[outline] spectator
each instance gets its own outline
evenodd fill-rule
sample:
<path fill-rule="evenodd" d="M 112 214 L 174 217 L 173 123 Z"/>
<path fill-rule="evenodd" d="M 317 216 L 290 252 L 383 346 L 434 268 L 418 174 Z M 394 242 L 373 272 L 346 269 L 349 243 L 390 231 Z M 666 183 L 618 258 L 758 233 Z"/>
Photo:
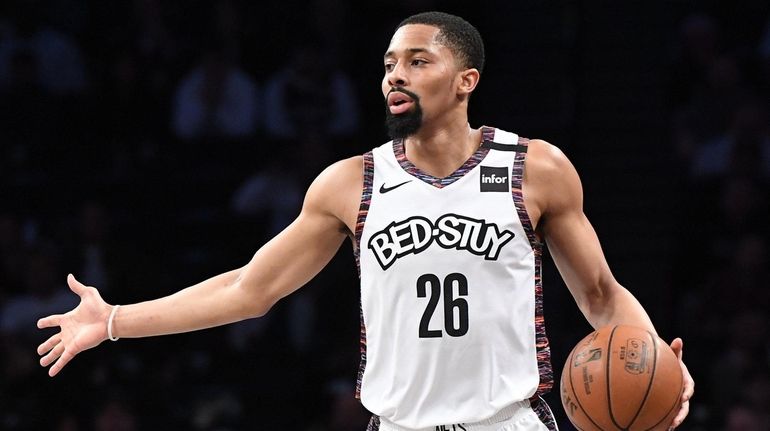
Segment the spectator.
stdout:
<path fill-rule="evenodd" d="M 705 143 L 696 150 L 692 162 L 691 173 L 696 178 L 715 176 L 722 177 L 730 173 L 749 175 L 759 178 L 770 178 L 770 117 L 766 106 L 759 101 L 749 101 L 741 104 L 735 108 L 730 110 L 733 114 L 729 129 Z"/>
<path fill-rule="evenodd" d="M 182 80 L 177 88 L 175 97 L 172 128 L 176 136 L 184 140 L 207 138 L 240 139 L 251 136 L 256 132 L 259 118 L 258 105 L 258 90 L 254 81 L 221 50 L 209 48 L 204 54 L 201 60 Z"/>
<path fill-rule="evenodd" d="M 731 127 L 731 121 L 735 111 L 750 94 L 744 83 L 744 73 L 737 63 L 736 58 L 729 56 L 722 56 L 710 65 L 704 86 L 695 89 L 692 99 L 677 112 L 680 120 L 678 126 L 684 128 L 680 135 L 689 138 L 685 141 L 676 142 L 679 152 L 687 159 L 692 158 L 706 143 L 723 134 Z"/>
<path fill-rule="evenodd" d="M 349 137 L 358 131 L 360 114 L 354 87 L 348 75 L 334 63 L 318 44 L 306 41 L 290 54 L 289 62 L 270 77 L 266 85 L 266 122 L 267 132 L 273 137 L 281 139 L 296 139 L 307 132 L 333 137 Z"/>
<path fill-rule="evenodd" d="M 86 89 L 87 83 L 86 71 L 82 51 L 72 38 L 43 24 L 39 9 L 43 6 L 36 2 L 12 2 L 15 18 L 15 25 L 8 28 L 4 35 L 0 35 L 0 88 L 8 88 L 11 84 L 13 74 L 9 67 L 12 63 L 11 59 L 20 52 L 28 52 L 38 66 L 33 79 L 44 89 L 54 95 L 62 96 L 82 93 Z"/>
<path fill-rule="evenodd" d="M 253 216 L 261 214 L 266 214 L 268 218 L 266 233 L 268 237 L 274 236 L 286 227 L 297 215 L 301 206 L 303 197 L 302 186 L 283 163 L 277 162 L 271 162 L 265 169 L 261 170 L 250 177 L 235 191 L 231 204 L 233 212 L 239 216 Z"/>

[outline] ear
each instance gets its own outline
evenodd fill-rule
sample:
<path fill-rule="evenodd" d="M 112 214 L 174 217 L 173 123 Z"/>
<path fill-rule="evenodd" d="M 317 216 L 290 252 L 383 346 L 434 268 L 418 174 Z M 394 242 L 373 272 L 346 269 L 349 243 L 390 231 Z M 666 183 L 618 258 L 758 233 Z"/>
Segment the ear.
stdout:
<path fill-rule="evenodd" d="M 458 97 L 464 98 L 468 96 L 473 92 L 477 85 L 480 79 L 480 75 L 479 71 L 475 68 L 471 68 L 462 71 L 458 73 L 458 80 L 457 93 Z"/>

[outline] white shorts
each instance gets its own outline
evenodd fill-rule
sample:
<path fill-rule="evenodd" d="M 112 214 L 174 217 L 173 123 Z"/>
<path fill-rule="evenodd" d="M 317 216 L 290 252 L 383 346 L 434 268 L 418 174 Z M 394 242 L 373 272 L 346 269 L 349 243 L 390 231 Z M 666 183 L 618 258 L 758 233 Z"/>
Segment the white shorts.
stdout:
<path fill-rule="evenodd" d="M 493 416 L 483 421 L 472 423 L 448 424 L 431 426 L 426 428 L 416 429 L 410 429 L 402 427 L 391 422 L 384 418 L 378 418 L 379 426 L 377 427 L 370 423 L 369 429 L 373 429 L 379 431 L 549 431 L 549 429 L 541 420 L 531 407 L 529 400 L 524 400 L 511 405 L 505 408 Z"/>

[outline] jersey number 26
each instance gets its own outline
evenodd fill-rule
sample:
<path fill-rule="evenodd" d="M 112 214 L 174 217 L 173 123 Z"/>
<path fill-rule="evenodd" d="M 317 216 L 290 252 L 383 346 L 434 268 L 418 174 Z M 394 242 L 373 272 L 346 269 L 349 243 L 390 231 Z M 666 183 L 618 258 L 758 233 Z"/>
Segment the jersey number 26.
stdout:
<path fill-rule="evenodd" d="M 467 279 L 462 273 L 450 273 L 444 278 L 443 285 L 444 329 L 449 336 L 458 337 L 465 335 L 469 329 L 468 312 L 468 304 L 466 300 L 460 297 L 468 295 L 468 284 Z M 436 274 L 424 274 L 417 279 L 417 296 L 422 299 L 429 295 L 429 299 L 419 325 L 419 338 L 434 338 L 443 337 L 442 329 L 429 329 L 429 324 L 442 296 L 442 282 Z M 457 298 L 454 297 L 455 285 L 457 286 Z M 458 318 L 455 322 L 455 310 L 457 310 Z"/>

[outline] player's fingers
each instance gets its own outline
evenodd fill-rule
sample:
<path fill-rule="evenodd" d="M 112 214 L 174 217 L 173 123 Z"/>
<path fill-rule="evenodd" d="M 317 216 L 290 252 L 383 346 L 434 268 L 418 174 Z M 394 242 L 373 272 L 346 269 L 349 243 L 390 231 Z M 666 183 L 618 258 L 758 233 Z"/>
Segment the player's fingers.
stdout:
<path fill-rule="evenodd" d="M 46 355 L 40 359 L 40 365 L 44 367 L 48 366 L 52 363 L 64 353 L 65 349 L 63 343 L 59 343 Z"/>
<path fill-rule="evenodd" d="M 78 281 L 76 279 L 73 274 L 68 274 L 67 278 L 67 282 L 71 290 L 79 296 L 83 296 L 86 291 L 87 287 Z"/>
<path fill-rule="evenodd" d="M 670 429 L 673 429 L 677 427 L 682 424 L 689 412 L 689 401 L 684 403 L 683 403 L 679 412 L 673 421 Z"/>
<path fill-rule="evenodd" d="M 44 318 L 39 319 L 37 323 L 37 327 L 41 329 L 46 328 L 58 326 L 63 316 L 64 315 L 52 315 Z"/>
<path fill-rule="evenodd" d="M 36 352 L 40 355 L 42 355 L 49 351 L 60 342 L 61 333 L 57 333 L 44 342 L 39 345 Z"/>
<path fill-rule="evenodd" d="M 682 396 L 682 401 L 685 402 L 689 400 L 694 393 L 694 381 L 692 377 L 689 372 L 688 368 L 682 359 L 683 357 L 683 341 L 681 338 L 677 338 L 672 341 L 671 346 L 672 349 L 678 357 L 680 365 L 682 369 L 684 380 L 684 388 Z"/>
<path fill-rule="evenodd" d="M 680 338 L 675 338 L 672 342 L 670 346 L 671 348 L 680 360 L 682 359 L 683 355 L 683 340 Z"/>
<path fill-rule="evenodd" d="M 63 367 L 67 365 L 67 363 L 75 356 L 65 349 L 59 358 L 49 369 L 49 377 L 53 377 L 59 373 Z"/>
<path fill-rule="evenodd" d="M 687 366 L 682 362 L 680 362 L 681 367 L 682 365 L 684 376 L 684 388 L 682 398 L 683 401 L 689 401 L 694 394 L 694 390 L 695 384 L 693 379 L 688 370 Z"/>

